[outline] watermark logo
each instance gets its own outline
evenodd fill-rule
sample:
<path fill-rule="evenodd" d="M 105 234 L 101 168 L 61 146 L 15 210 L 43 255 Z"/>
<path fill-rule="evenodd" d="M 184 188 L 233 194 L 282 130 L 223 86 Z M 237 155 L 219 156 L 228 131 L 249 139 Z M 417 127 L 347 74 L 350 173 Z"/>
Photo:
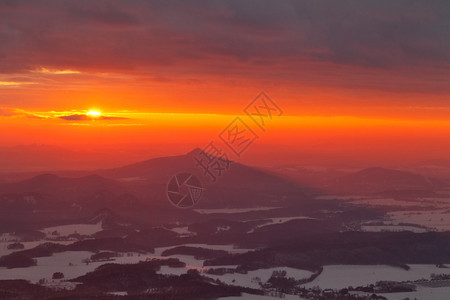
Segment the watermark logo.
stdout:
<path fill-rule="evenodd" d="M 230 168 L 230 166 L 233 162 L 228 159 L 228 155 L 220 148 L 215 145 L 214 142 L 210 142 L 207 146 L 194 156 L 195 166 L 203 170 L 203 176 L 209 177 L 212 182 L 216 182 L 218 178 L 222 176 L 224 172 L 228 171 Z"/>
<path fill-rule="evenodd" d="M 190 173 L 179 173 L 171 178 L 167 186 L 167 194 L 168 198 L 173 205 L 179 208 L 189 208 L 194 206 L 200 199 L 203 193 L 203 190 L 201 182 L 197 177 Z"/>
<path fill-rule="evenodd" d="M 262 92 L 243 109 L 245 115 L 235 117 L 218 135 L 218 139 L 226 146 L 225 149 L 231 150 L 231 155 L 240 158 L 245 151 L 259 138 L 257 130 L 265 132 L 268 124 L 275 117 L 279 117 L 284 113 L 279 107 L 266 93 Z M 227 152 L 215 143 L 217 140 L 213 140 L 193 156 L 194 166 L 202 170 L 202 175 L 212 183 L 216 183 L 230 168 L 233 163 L 229 158 Z M 193 206 L 198 203 L 203 193 L 203 189 L 201 185 L 200 180 L 190 173 L 179 173 L 169 181 L 167 194 L 170 200 L 175 206 L 183 208 L 188 208 Z M 256 130 L 252 127 L 256 126 L 251 122 L 253 121 L 257 126 Z M 252 121 L 244 120 L 249 117 Z M 195 185 L 191 183 L 195 181 Z M 180 191 L 184 188 L 184 192 Z"/>
<path fill-rule="evenodd" d="M 243 110 L 263 131 L 266 131 L 266 125 L 268 121 L 272 120 L 274 116 L 280 116 L 284 113 L 277 104 L 269 97 L 268 97 L 266 93 L 262 92 Z"/>
<path fill-rule="evenodd" d="M 251 129 L 240 117 L 236 117 L 219 135 L 219 137 L 224 143 L 227 146 L 233 151 L 233 153 L 239 157 L 258 137 L 255 132 L 251 130 Z"/>

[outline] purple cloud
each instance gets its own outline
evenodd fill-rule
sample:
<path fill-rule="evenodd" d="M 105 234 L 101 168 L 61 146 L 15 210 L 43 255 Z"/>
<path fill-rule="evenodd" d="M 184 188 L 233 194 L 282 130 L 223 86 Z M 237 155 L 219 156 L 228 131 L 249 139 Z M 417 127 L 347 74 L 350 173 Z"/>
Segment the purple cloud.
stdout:
<path fill-rule="evenodd" d="M 105 116 L 92 117 L 82 114 L 73 114 L 71 115 L 59 116 L 58 118 L 65 120 L 72 121 L 83 121 L 102 120 L 126 120 L 130 118 L 119 117 Z"/>
<path fill-rule="evenodd" d="M 351 87 L 401 90 L 418 89 L 417 76 L 423 78 L 420 88 L 430 92 L 438 90 L 450 93 L 448 82 L 450 59 L 450 17 L 450 1 L 265 1 L 126 1 L 93 2 L 89 1 L 45 1 L 4 1 L 0 4 L 0 73 L 26 72 L 43 66 L 60 69 L 131 72 L 146 78 L 166 78 L 168 73 L 172 76 L 204 76 L 215 75 L 242 76 L 259 80 L 289 80 L 295 83 Z M 395 77 L 383 75 L 396 73 Z"/>

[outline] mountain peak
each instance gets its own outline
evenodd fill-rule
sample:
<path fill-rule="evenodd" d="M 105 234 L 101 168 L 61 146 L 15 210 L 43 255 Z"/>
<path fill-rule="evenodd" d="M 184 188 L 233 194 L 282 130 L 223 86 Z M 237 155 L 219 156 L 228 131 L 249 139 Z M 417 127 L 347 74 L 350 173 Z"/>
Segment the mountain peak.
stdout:
<path fill-rule="evenodd" d="M 201 149 L 197 147 L 195 148 L 186 154 L 187 156 L 191 156 L 199 154 L 202 150 L 203 149 Z"/>
<path fill-rule="evenodd" d="M 27 181 L 31 183 L 42 184 L 52 182 L 54 182 L 58 180 L 61 180 L 61 177 L 58 176 L 53 174 L 40 174 L 42 175 L 38 175 L 27 180 Z"/>

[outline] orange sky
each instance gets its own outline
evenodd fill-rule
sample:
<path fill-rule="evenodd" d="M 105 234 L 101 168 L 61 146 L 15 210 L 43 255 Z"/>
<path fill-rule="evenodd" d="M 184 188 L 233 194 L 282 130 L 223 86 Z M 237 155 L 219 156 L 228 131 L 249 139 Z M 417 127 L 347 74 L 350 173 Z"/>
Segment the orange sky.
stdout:
<path fill-rule="evenodd" d="M 353 158 L 367 164 L 408 163 L 425 159 L 450 159 L 450 104 L 450 69 L 448 20 L 442 12 L 450 9 L 445 2 L 404 5 L 384 3 L 377 5 L 358 2 L 345 6 L 290 2 L 253 6 L 248 3 L 180 3 L 176 6 L 135 1 L 126 6 L 117 1 L 103 4 L 57 2 L 38 5 L 27 1 L 20 3 L 0 3 L 0 111 L 1 147 L 40 144 L 80 150 L 95 149 L 106 151 L 119 146 L 130 151 L 142 151 L 148 145 L 161 145 L 165 150 L 149 152 L 148 156 L 174 154 L 196 145 L 201 146 L 212 140 L 239 114 L 260 136 L 247 154 L 250 161 L 261 164 L 277 160 L 266 156 L 270 148 L 283 154 L 286 160 L 305 162 L 311 153 L 321 154 L 316 163 L 329 156 L 331 162 Z M 242 111 L 257 95 L 263 90 L 283 109 L 283 116 L 273 119 L 264 133 Z M 103 116 L 94 120 L 83 116 L 92 109 L 102 112 Z"/>

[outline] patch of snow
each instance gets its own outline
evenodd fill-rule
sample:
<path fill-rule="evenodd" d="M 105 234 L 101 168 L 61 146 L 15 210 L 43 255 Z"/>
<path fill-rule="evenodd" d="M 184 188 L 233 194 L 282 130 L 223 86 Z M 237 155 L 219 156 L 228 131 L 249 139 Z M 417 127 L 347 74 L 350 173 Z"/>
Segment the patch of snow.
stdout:
<path fill-rule="evenodd" d="M 0 242 L 0 257 L 6 255 L 10 254 L 17 251 L 26 250 L 31 249 L 37 246 L 46 242 L 50 242 L 63 245 L 67 245 L 73 243 L 73 241 L 55 241 L 41 240 L 41 241 L 21 242 L 20 243 L 24 245 L 24 249 L 8 249 L 7 246 L 13 242 Z"/>
<path fill-rule="evenodd" d="M 244 253 L 254 250 L 255 249 L 248 249 L 238 248 L 234 245 L 231 244 L 227 245 L 219 245 L 199 244 L 179 244 L 181 245 L 176 245 L 165 247 L 159 247 L 155 248 L 155 254 L 156 256 L 160 256 L 165 250 L 180 246 L 194 247 L 201 248 L 216 250 L 221 250 L 226 251 L 233 254 Z"/>
<path fill-rule="evenodd" d="M 65 237 L 74 234 L 87 235 L 89 236 L 103 230 L 102 227 L 102 222 L 98 222 L 97 224 L 77 224 L 63 225 L 45 228 L 39 231 L 45 233 L 49 237 L 61 236 Z M 54 233 L 59 233 L 56 235 L 52 234 Z"/>
<path fill-rule="evenodd" d="M 107 294 L 111 295 L 122 296 L 127 296 L 128 294 L 128 292 L 124 291 L 119 291 L 117 292 L 108 292 Z"/>
<path fill-rule="evenodd" d="M 247 232 L 248 233 L 253 233 L 256 229 L 264 227 L 278 224 L 282 224 L 292 220 L 313 220 L 317 218 L 315 218 L 304 216 L 299 216 L 295 217 L 285 217 L 273 218 L 263 219 L 269 221 L 266 223 L 255 226 L 255 227 Z"/>
<path fill-rule="evenodd" d="M 446 210 L 429 210 L 427 211 L 400 211 L 392 212 L 387 214 L 388 218 L 398 223 L 407 223 L 416 224 L 440 231 L 450 231 L 450 213 Z"/>
<path fill-rule="evenodd" d="M 95 269 L 96 267 L 94 264 L 88 265 L 82 263 L 82 260 L 90 257 L 94 253 L 85 251 L 67 251 L 69 252 L 57 253 L 52 256 L 37 258 L 37 264 L 38 265 L 26 268 L 16 268 L 10 269 L 4 268 L 0 268 L 0 280 L 13 279 L 23 279 L 31 281 L 33 283 L 37 283 L 40 279 L 44 278 L 50 282 L 54 272 L 62 272 L 66 279 L 77 277 Z M 69 262 L 73 264 L 73 266 L 69 266 Z"/>
<path fill-rule="evenodd" d="M 229 226 L 220 226 L 216 227 L 216 233 L 218 233 L 224 231 L 228 231 L 232 228 Z"/>
<path fill-rule="evenodd" d="M 195 236 L 196 234 L 196 233 L 189 230 L 187 225 L 182 227 L 176 227 L 169 230 L 171 230 L 177 233 L 180 237 L 184 237 Z"/>
<path fill-rule="evenodd" d="M 350 286 L 364 286 L 370 284 L 374 284 L 378 281 L 401 281 L 425 279 L 429 279 L 432 273 L 439 274 L 450 274 L 450 268 L 439 268 L 434 265 L 409 265 L 411 270 L 405 270 L 401 268 L 383 265 L 329 265 L 324 267 L 323 272 L 313 281 L 304 285 L 307 288 L 318 286 L 323 289 L 329 288 L 336 289 L 346 288 Z"/>
<path fill-rule="evenodd" d="M 24 279 L 36 283 L 41 279 L 45 279 L 47 284 L 55 287 L 60 286 L 59 281 L 52 280 L 53 273 L 61 271 L 64 275 L 64 279 L 72 279 L 83 275 L 94 270 L 99 266 L 106 263 L 101 261 L 95 262 L 86 262 L 94 252 L 84 251 L 65 251 L 67 252 L 55 253 L 53 256 L 37 258 L 37 265 L 26 268 L 16 268 L 10 269 L 4 268 L 0 268 L 0 280 L 15 279 Z M 154 254 L 124 253 L 119 253 L 119 257 L 113 257 L 114 260 L 108 263 L 133 264 L 150 259 L 166 259 L 170 257 L 161 257 L 162 252 L 175 246 L 165 247 L 156 248 Z M 184 274 L 190 269 L 196 269 L 201 272 L 208 268 L 203 267 L 204 260 L 200 260 L 188 255 L 173 255 L 169 258 L 177 258 L 186 264 L 186 268 L 174 268 L 162 267 L 159 273 L 166 274 Z M 223 250 L 232 253 L 244 253 L 252 249 L 239 249 L 232 245 L 183 244 L 184 246 L 199 247 L 218 250 Z M 25 242 L 23 243 L 27 249 L 34 247 L 46 241 L 40 241 L 36 242 Z M 57 243 L 65 244 L 70 242 L 66 241 Z M 236 268 L 236 266 L 227 266 L 227 268 Z M 12 250 L 7 252 L 3 249 L 5 254 L 12 252 Z M 5 248 L 8 243 L 3 242 Z M 218 268 L 218 266 L 212 268 Z"/>
<path fill-rule="evenodd" d="M 235 297 L 237 296 L 223 297 L 217 299 L 226 300 L 244 300 L 242 299 L 249 300 L 260 300 L 258 299 L 267 300 L 278 300 L 281 298 L 277 297 L 267 296 L 255 295 L 244 293 L 242 293 L 241 296 Z M 283 299 L 291 300 L 296 299 L 296 300 L 300 299 L 304 299 L 303 298 L 299 298 L 299 296 L 289 295 L 285 294 Z"/>
<path fill-rule="evenodd" d="M 257 289 L 261 288 L 259 282 L 265 283 L 271 276 L 274 271 L 286 271 L 286 277 L 293 277 L 298 280 L 308 278 L 312 275 L 312 272 L 305 270 L 297 269 L 286 267 L 274 267 L 276 268 L 261 269 L 253 271 L 249 271 L 247 274 L 242 274 L 238 273 L 219 275 L 214 275 L 205 273 L 201 274 L 213 279 L 218 279 L 223 282 L 230 285 L 253 288 Z M 260 281 L 255 278 L 259 277 Z"/>
<path fill-rule="evenodd" d="M 361 231 L 368 232 L 385 232 L 387 231 L 392 232 L 409 231 L 417 233 L 421 233 L 429 231 L 425 228 L 422 228 L 413 226 L 409 226 L 397 225 L 393 224 L 391 225 L 387 224 L 385 225 L 362 225 L 361 227 Z"/>
<path fill-rule="evenodd" d="M 283 207 L 254 207 L 250 208 L 232 208 L 212 209 L 195 209 L 193 210 L 201 214 L 228 214 L 241 213 L 259 211 L 265 211 L 279 209 Z"/>
<path fill-rule="evenodd" d="M 345 201 L 358 200 L 370 198 L 366 196 L 362 196 L 352 195 L 346 196 L 328 195 L 319 195 L 321 196 L 316 196 L 315 199 L 320 200 L 343 200 Z"/>
<path fill-rule="evenodd" d="M 0 268 L 0 280 L 15 279 L 24 279 L 36 283 L 41 279 L 45 279 L 50 283 L 55 281 L 51 279 L 54 272 L 62 272 L 64 275 L 64 279 L 72 279 L 83 275 L 94 270 L 99 266 L 105 264 L 105 262 L 84 262 L 94 253 L 87 251 L 65 251 L 67 252 L 56 253 L 49 257 L 43 257 L 37 258 L 37 265 L 26 268 L 16 268 L 10 269 L 4 268 Z M 145 261 L 147 257 L 152 257 L 152 255 L 143 255 L 136 253 L 120 253 L 121 257 L 115 257 L 113 261 L 107 263 L 132 264 L 137 263 L 140 261 Z"/>
<path fill-rule="evenodd" d="M 418 286 L 416 292 L 402 292 L 398 293 L 380 294 L 385 297 L 389 300 L 403 300 L 409 297 L 409 299 L 425 299 L 442 300 L 446 300 L 450 299 L 450 287 L 441 287 L 435 288 Z"/>

